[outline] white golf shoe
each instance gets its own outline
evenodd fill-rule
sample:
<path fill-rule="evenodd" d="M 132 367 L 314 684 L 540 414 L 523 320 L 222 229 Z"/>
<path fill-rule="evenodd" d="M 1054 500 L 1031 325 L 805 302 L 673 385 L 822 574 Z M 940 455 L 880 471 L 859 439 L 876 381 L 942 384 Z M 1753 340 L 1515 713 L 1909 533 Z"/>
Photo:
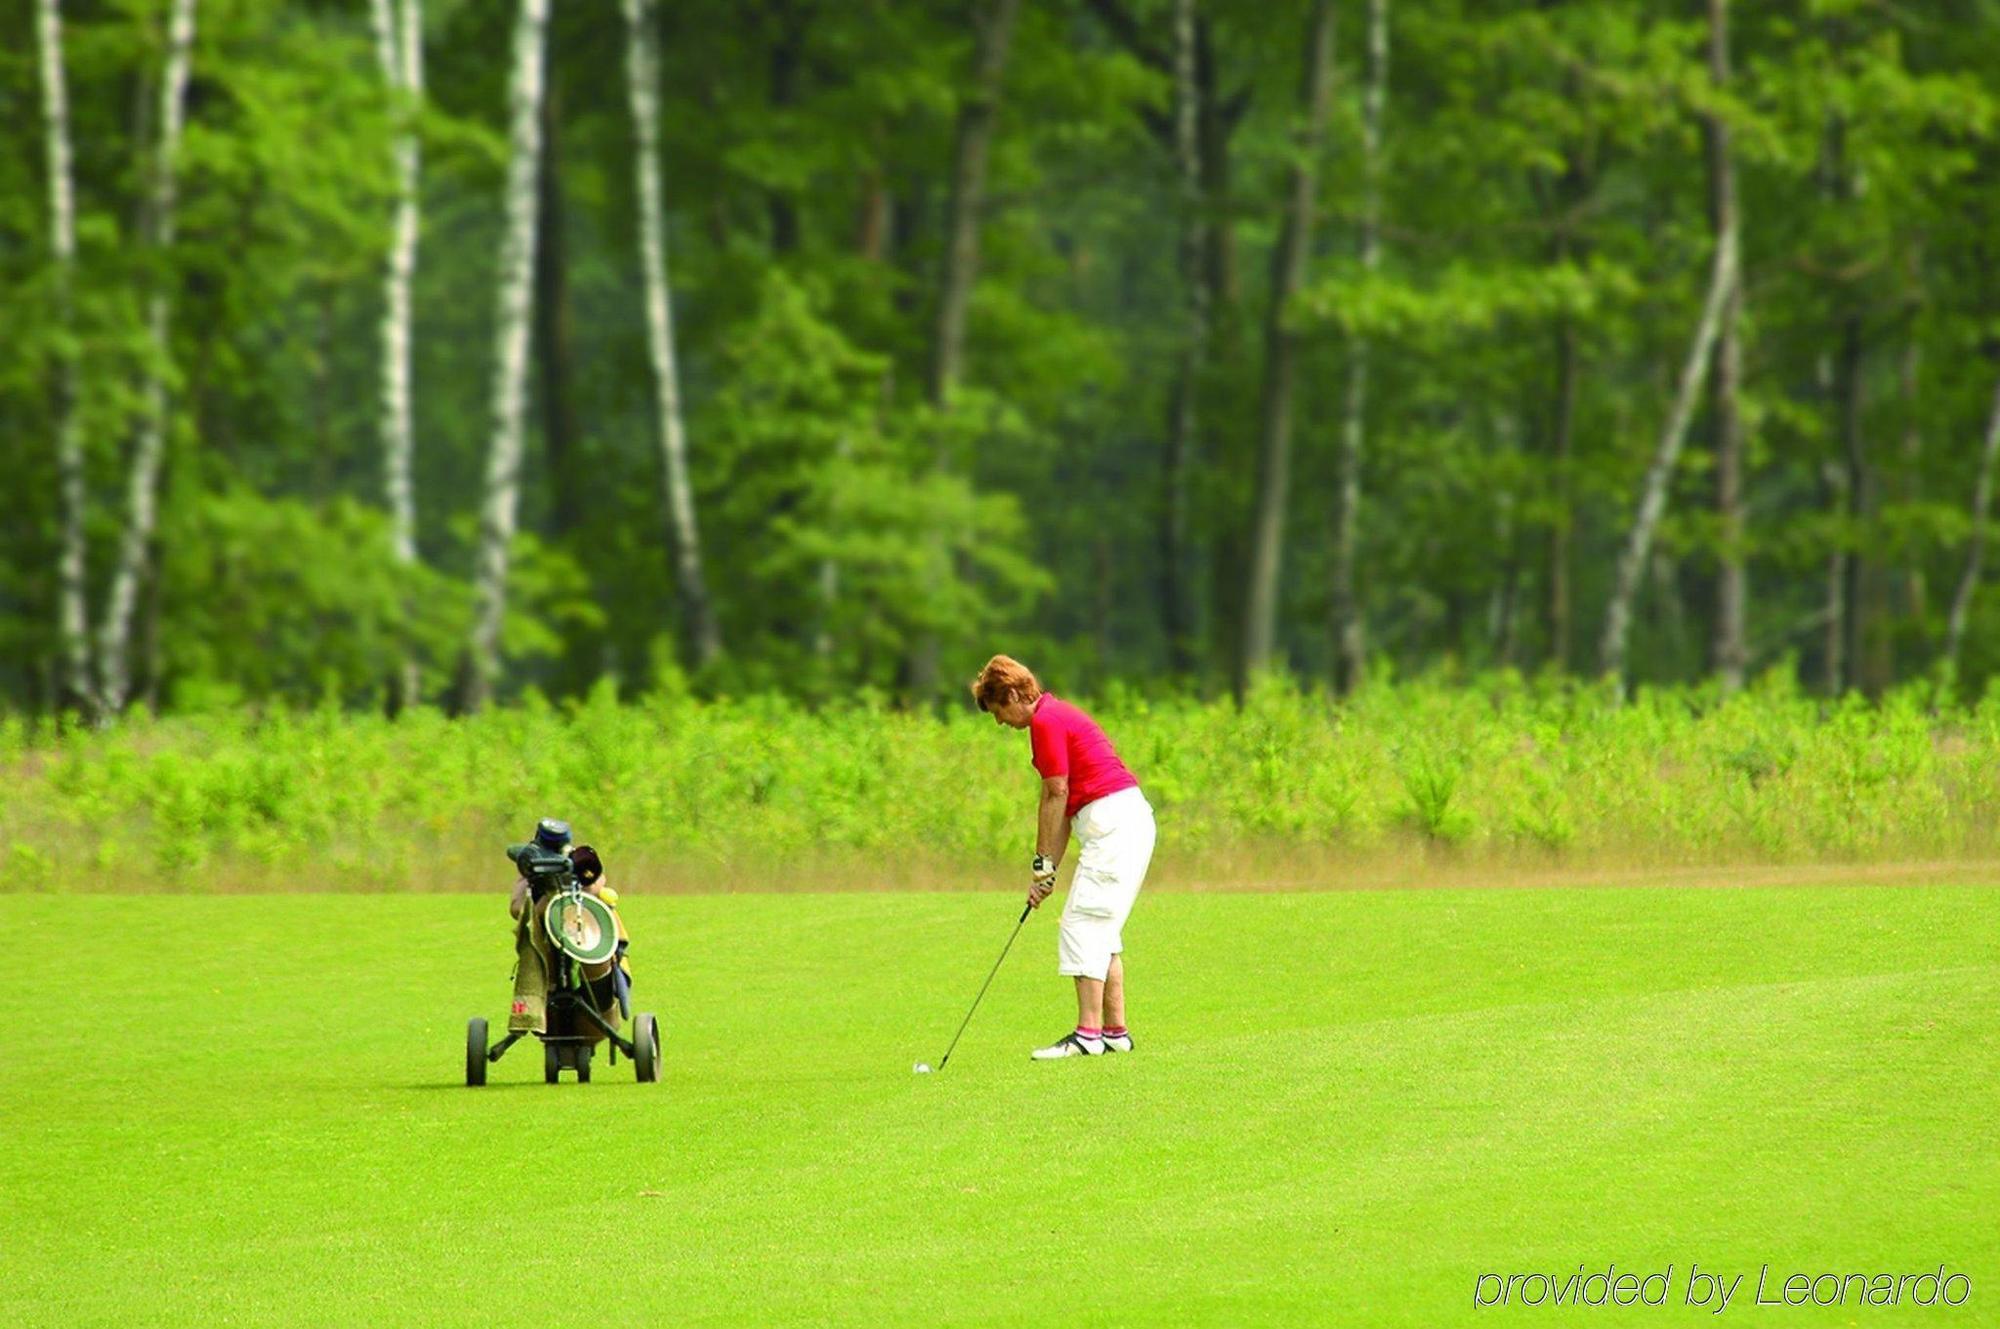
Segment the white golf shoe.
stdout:
<path fill-rule="evenodd" d="M 1073 1031 L 1051 1045 L 1036 1049 L 1031 1054 L 1031 1058 L 1039 1060 L 1050 1060 L 1076 1056 L 1094 1056 L 1103 1054 L 1104 1044 L 1102 1039 L 1084 1039 Z"/>
<path fill-rule="evenodd" d="M 1129 1033 L 1114 1035 L 1106 1035 L 1103 1039 L 1103 1050 L 1107 1053 L 1121 1053 L 1134 1051 L 1134 1044 Z"/>

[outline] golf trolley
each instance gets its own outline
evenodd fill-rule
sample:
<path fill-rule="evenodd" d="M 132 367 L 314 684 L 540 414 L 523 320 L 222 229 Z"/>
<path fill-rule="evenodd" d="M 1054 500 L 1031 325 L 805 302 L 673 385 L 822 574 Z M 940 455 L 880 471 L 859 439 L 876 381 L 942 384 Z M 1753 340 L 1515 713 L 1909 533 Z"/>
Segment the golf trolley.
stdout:
<path fill-rule="evenodd" d="M 556 1084 L 563 1069 L 572 1070 L 579 1084 L 589 1082 L 595 1044 L 608 1041 L 613 1066 L 621 1052 L 632 1061 L 639 1083 L 660 1080 L 660 1040 L 656 1017 L 644 1011 L 633 1017 L 630 1039 L 618 1030 L 630 1003 L 621 960 L 626 946 L 610 905 L 581 888 L 566 856 L 531 844 L 508 849 L 531 889 L 521 924 L 548 976 L 544 1029 L 533 1034 L 543 1043 L 545 1082 Z M 468 1022 L 466 1045 L 466 1083 L 471 1087 L 485 1084 L 488 1065 L 497 1061 L 529 1031 L 511 1031 L 488 1047 L 488 1021 L 477 1016 Z"/>

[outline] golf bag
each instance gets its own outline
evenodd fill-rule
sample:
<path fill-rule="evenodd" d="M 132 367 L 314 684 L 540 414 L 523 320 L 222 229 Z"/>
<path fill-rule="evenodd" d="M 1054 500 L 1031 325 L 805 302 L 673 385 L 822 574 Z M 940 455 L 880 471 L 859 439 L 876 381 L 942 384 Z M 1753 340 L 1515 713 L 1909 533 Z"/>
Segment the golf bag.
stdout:
<path fill-rule="evenodd" d="M 509 1033 L 533 1033 L 594 1042 L 605 1036 L 598 1022 L 581 1015 L 577 1008 L 585 1004 L 607 1024 L 618 1025 L 630 1015 L 629 936 L 615 907 L 616 895 L 607 888 L 582 886 L 577 880 L 569 856 L 532 843 L 508 848 L 527 888 L 527 899 L 517 924 L 514 992 L 508 1023 Z"/>

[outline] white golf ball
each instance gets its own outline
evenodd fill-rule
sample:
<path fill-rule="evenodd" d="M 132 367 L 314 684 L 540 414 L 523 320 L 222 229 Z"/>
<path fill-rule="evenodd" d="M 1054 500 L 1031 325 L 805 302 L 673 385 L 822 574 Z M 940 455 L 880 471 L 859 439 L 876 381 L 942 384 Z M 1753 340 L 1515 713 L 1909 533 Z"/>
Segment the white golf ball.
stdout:
<path fill-rule="evenodd" d="M 930 1065 L 926 1063 L 918 1062 L 913 1067 L 913 1073 L 918 1074 L 923 1074 L 930 1073 L 932 1069 Z"/>

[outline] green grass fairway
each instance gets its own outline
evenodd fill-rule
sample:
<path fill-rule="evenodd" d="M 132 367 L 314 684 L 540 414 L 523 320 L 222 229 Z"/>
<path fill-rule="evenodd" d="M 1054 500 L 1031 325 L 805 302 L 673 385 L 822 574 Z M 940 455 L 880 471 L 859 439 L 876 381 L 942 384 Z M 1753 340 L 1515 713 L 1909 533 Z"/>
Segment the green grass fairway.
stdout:
<path fill-rule="evenodd" d="M 627 896 L 641 1006 L 660 1012 L 668 1042 L 664 1084 L 598 1063 L 595 1084 L 543 1086 L 538 1045 L 518 1046 L 481 1091 L 461 1086 L 465 1018 L 503 1018 L 511 953 L 503 896 L 13 897 L 15 975 L 0 990 L 0 1324 L 33 1325 L 911 1325 L 2000 1324 L 2000 889 L 1944 884 L 1895 888 L 1579 889 L 1146 896 L 1129 928 L 1137 1055 L 1043 1066 L 1024 1054 L 1068 1027 L 1070 995 L 1054 974 L 1052 915 L 1032 919 L 947 1072 L 913 1077 L 912 1062 L 935 1061 L 1012 924 L 1017 897 L 989 894 Z M 1762 1265 L 1776 1273 L 1962 1271 L 1972 1296 L 1962 1308 L 1760 1308 L 1747 1303 Z M 1473 1308 L 1477 1275 L 1603 1269 L 1676 1271 L 1666 1308 Z M 1726 1315 L 1681 1306 L 1688 1264 L 1747 1277 Z M 91 939 L 71 955 L 39 954 L 34 936 L 64 918 Z"/>

